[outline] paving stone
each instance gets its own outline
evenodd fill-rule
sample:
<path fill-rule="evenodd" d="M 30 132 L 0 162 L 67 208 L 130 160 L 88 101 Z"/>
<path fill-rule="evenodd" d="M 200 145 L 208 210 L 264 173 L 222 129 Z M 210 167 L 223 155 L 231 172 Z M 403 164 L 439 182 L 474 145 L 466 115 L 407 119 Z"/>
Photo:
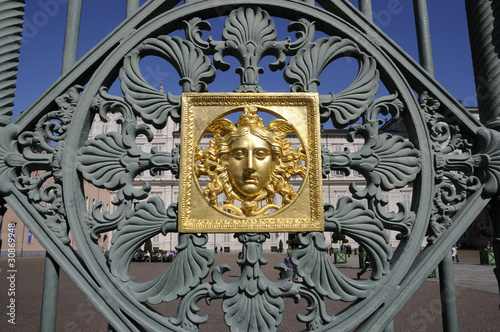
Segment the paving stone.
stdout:
<path fill-rule="evenodd" d="M 460 263 L 454 263 L 456 289 L 460 331 L 500 331 L 500 313 L 499 308 L 500 300 L 497 283 L 493 273 L 493 266 L 479 265 L 479 255 L 477 251 L 459 250 Z M 38 331 L 40 317 L 44 258 L 17 258 L 16 291 L 16 326 L 8 324 L 5 309 L 0 309 L 0 331 Z M 59 299 L 56 331 L 107 331 L 107 322 L 70 280 L 65 273 L 61 270 L 59 292 Z M 438 278 L 429 278 L 420 288 L 415 295 L 402 309 L 394 321 L 394 331 L 403 331 L 436 332 L 443 331 L 441 320 L 441 307 Z M 210 314 L 208 322 L 200 327 L 200 331 L 221 332 L 229 330 L 223 321 L 220 300 L 215 300 L 208 306 L 201 300 L 199 304 L 200 310 L 199 315 Z M 282 325 L 277 330 L 281 332 L 300 331 L 305 330 L 305 325 L 296 321 L 295 314 L 304 314 L 306 305 L 304 300 L 295 305 L 291 299 L 286 299 Z M 131 274 L 135 281 L 145 281 L 159 275 L 170 263 L 132 263 Z M 236 262 L 236 253 L 216 254 L 214 267 L 226 262 L 232 269 L 223 276 L 227 282 L 234 281 L 240 272 Z M 284 259 L 285 254 L 269 253 L 264 255 L 269 261 L 263 269 L 269 280 L 277 280 L 279 272 L 272 267 Z M 6 259 L 0 259 L 0 268 L 4 271 L 0 276 L 0 308 L 6 308 L 8 301 L 6 272 Z M 351 255 L 347 263 L 336 265 L 344 274 L 354 278 L 359 270 L 357 256 Z M 153 306 L 159 312 L 170 315 L 175 315 L 176 303 Z M 341 302 L 330 302 L 328 306 L 329 312 L 338 312 L 348 305 Z M 369 277 L 367 272 L 363 277 Z"/>

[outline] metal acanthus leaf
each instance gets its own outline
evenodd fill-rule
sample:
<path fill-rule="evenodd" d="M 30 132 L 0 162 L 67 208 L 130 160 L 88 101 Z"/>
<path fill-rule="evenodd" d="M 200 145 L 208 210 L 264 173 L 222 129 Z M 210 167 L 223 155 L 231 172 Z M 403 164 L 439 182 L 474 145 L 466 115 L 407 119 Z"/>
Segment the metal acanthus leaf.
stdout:
<path fill-rule="evenodd" d="M 131 151 L 124 143 L 124 138 L 120 133 L 112 132 L 105 135 L 99 135 L 93 140 L 87 141 L 85 145 L 80 149 L 80 155 L 78 168 L 86 179 L 98 187 L 112 190 L 116 190 L 126 185 L 131 185 L 134 177 L 139 173 L 146 168 L 148 164 L 147 160 L 141 160 L 141 151 L 137 148 Z"/>
<path fill-rule="evenodd" d="M 358 134 L 366 138 L 366 142 L 363 148 L 351 155 L 352 161 L 350 167 L 360 172 L 366 177 L 367 181 L 366 189 L 363 191 L 356 190 L 356 195 L 363 198 L 376 195 L 378 186 L 384 190 L 390 190 L 403 187 L 415 179 L 421 168 L 420 152 L 415 148 L 411 142 L 407 141 L 402 137 L 385 133 L 381 135 L 373 135 L 373 129 L 371 126 L 359 125 L 353 125 L 350 130 L 350 136 Z"/>
<path fill-rule="evenodd" d="M 336 208 L 329 204 L 325 204 L 325 230 L 338 232 L 350 237 L 357 242 L 361 244 L 371 258 L 371 263 L 373 268 L 372 279 L 379 279 L 389 271 L 389 262 L 393 254 L 392 248 L 389 244 L 389 237 L 383 226 L 382 222 L 376 219 L 372 211 L 368 210 L 361 202 L 354 201 L 349 197 L 342 197 L 339 201 Z"/>
<path fill-rule="evenodd" d="M 291 92 L 316 92 L 320 82 L 319 77 L 328 64 L 339 58 L 347 56 L 356 58 L 359 64 L 359 68 L 357 76 L 351 85 L 337 95 L 320 95 L 321 119 L 325 123 L 330 117 L 335 126 L 342 128 L 349 124 L 356 122 L 367 108 L 373 101 L 378 88 L 379 75 L 375 60 L 371 57 L 361 52 L 353 41 L 336 37 L 319 39 L 315 42 L 299 50 L 291 60 L 284 73 L 285 80 L 292 85 Z"/>
<path fill-rule="evenodd" d="M 180 117 L 180 97 L 169 93 L 165 94 L 152 87 L 142 76 L 139 64 L 142 57 L 149 55 L 158 56 L 170 62 L 177 71 L 180 77 L 179 82 L 183 92 L 202 92 L 207 91 L 207 84 L 213 81 L 215 77 L 215 71 L 208 58 L 191 42 L 176 37 L 160 36 L 161 37 L 147 39 L 138 47 L 124 58 L 124 65 L 120 71 L 121 86 L 125 99 L 145 122 L 159 128 L 164 126 L 169 116 L 178 123 Z"/>
<path fill-rule="evenodd" d="M 135 209 L 128 212 L 125 218 L 118 223 L 117 229 L 112 238 L 112 244 L 109 251 L 110 269 L 111 273 L 124 282 L 130 280 L 129 267 L 134 251 L 148 239 L 160 233 L 165 234 L 171 231 L 175 231 L 177 226 L 177 204 L 175 203 L 169 206 L 167 210 L 163 201 L 157 197 L 153 197 L 146 202 L 139 203 Z"/>
<path fill-rule="evenodd" d="M 262 58 L 268 55 L 276 57 L 277 61 L 270 64 L 270 68 L 274 71 L 283 68 L 286 61 L 286 57 L 284 52 L 285 46 L 280 43 L 276 43 L 277 32 L 274 28 L 274 23 L 267 12 L 258 7 L 241 7 L 231 12 L 225 23 L 223 34 L 223 41 L 210 41 L 216 51 L 214 55 L 214 63 L 217 68 L 224 71 L 229 69 L 230 65 L 222 60 L 226 55 L 230 55 L 236 58 L 240 63 L 242 67 L 237 68 L 236 71 L 241 77 L 241 87 L 236 91 L 247 92 L 245 91 L 262 92 L 262 88 L 259 85 L 259 75 L 263 73 L 263 69 L 258 66 Z"/>
<path fill-rule="evenodd" d="M 481 154 L 474 155 L 480 179 L 485 183 L 483 191 L 485 196 L 489 197 L 498 192 L 500 181 L 500 147 L 499 149 L 500 136 L 497 131 L 489 129 L 481 129 L 477 131 L 478 144 L 481 148 Z"/>
<path fill-rule="evenodd" d="M 289 292 L 296 295 L 292 290 L 293 286 L 290 279 L 272 282 L 267 279 L 260 266 L 268 262 L 262 256 L 262 244 L 269 235 L 268 233 L 239 233 L 238 238 L 243 244 L 243 257 L 237 261 L 242 267 L 241 276 L 235 281 L 229 284 L 222 281 L 222 274 L 230 270 L 227 263 L 215 268 L 212 273 L 214 295 L 225 298 L 222 305 L 225 316 L 226 324 L 231 327 L 231 331 L 276 331 L 276 327 L 280 324 L 282 318 L 281 314 L 284 308 L 283 292 Z M 289 279 L 292 274 L 286 272 L 282 263 L 279 267 Z"/>
<path fill-rule="evenodd" d="M 18 127 L 14 125 L 9 125 L 0 129 L 1 136 L 0 143 L 0 180 L 2 184 L 0 187 L 0 195 L 9 195 L 13 187 L 13 182 L 17 176 L 17 172 L 16 167 L 22 166 L 22 155 L 17 151 L 17 143 L 15 139 L 18 133 Z"/>
<path fill-rule="evenodd" d="M 195 234 L 181 234 L 179 237 L 179 243 L 176 249 L 178 252 L 175 259 L 167 271 L 157 278 L 149 282 L 140 284 L 135 283 L 131 283 L 129 287 L 137 299 L 142 302 L 147 301 L 152 304 L 157 304 L 163 302 L 170 302 L 185 295 L 202 282 L 200 281 L 208 275 L 210 267 L 213 263 L 214 259 L 212 252 L 201 247 L 207 243 L 208 238 L 206 234 L 199 236 Z"/>
<path fill-rule="evenodd" d="M 325 296 L 332 300 L 353 301 L 359 298 L 365 298 L 374 285 L 370 283 L 361 283 L 352 279 L 347 277 L 337 270 L 327 253 L 328 248 L 325 243 L 325 239 L 322 233 L 314 232 L 303 235 L 299 235 L 299 241 L 304 247 L 294 250 L 292 256 L 292 261 L 297 267 L 297 271 L 298 275 L 302 276 L 305 284 L 323 296 Z"/>

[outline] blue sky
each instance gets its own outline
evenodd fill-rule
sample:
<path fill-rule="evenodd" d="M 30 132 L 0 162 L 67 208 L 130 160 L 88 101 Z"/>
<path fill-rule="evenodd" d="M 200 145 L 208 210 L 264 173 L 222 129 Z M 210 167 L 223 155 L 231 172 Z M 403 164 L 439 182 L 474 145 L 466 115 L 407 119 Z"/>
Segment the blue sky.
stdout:
<path fill-rule="evenodd" d="M 23 38 L 14 111 L 14 117 L 25 109 L 57 79 L 61 72 L 61 67 L 67 0 L 39 0 L 26 2 L 25 28 Z M 428 1 L 432 44 L 436 79 L 455 97 L 463 101 L 464 105 L 469 106 L 477 105 L 464 2 L 455 0 Z M 373 1 L 374 22 L 414 58 L 418 59 L 418 52 L 414 27 L 412 0 L 388 0 L 386 1 Z M 125 0 L 84 0 L 83 5 L 83 12 L 80 37 L 79 56 L 83 55 L 103 38 L 125 18 Z M 171 67 L 162 62 L 145 62 L 148 81 L 154 86 L 159 86 L 159 81 L 171 72 Z M 237 81 L 238 77 L 233 73 L 234 65 L 227 74 Z M 211 87 L 211 91 L 229 90 L 219 86 L 217 90 Z M 356 5 L 356 0 L 350 0 Z M 265 87 L 271 93 L 271 89 Z"/>

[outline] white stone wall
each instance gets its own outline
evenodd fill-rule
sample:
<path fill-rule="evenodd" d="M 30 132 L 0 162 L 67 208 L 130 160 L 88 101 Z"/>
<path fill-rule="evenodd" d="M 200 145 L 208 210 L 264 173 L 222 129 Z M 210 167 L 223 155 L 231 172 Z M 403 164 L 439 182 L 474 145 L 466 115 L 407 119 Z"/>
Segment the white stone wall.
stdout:
<path fill-rule="evenodd" d="M 179 192 L 178 181 L 170 172 L 166 171 L 155 175 L 145 172 L 136 178 L 135 186 L 140 189 L 145 181 L 151 183 L 151 195 L 159 197 L 165 202 L 165 206 L 177 201 Z M 346 175 L 341 172 L 332 171 L 327 178 L 323 180 L 323 194 L 324 201 L 336 205 L 341 196 L 350 196 L 349 185 L 353 182 L 362 189 L 365 182 L 364 177 L 356 172 Z M 154 147 L 163 152 L 170 152 L 180 140 L 180 134 L 179 125 L 169 119 L 165 128 L 160 130 L 150 127 L 155 137 L 150 143 L 144 136 L 138 137 L 136 141 L 142 151 L 149 152 Z M 362 138 L 356 138 L 353 143 L 346 140 L 347 130 L 322 130 L 322 144 L 332 151 L 338 152 L 348 149 L 353 152 L 359 150 L 365 142 Z M 241 251 L 241 245 L 233 234 L 217 233 L 219 234 L 210 234 L 206 248 L 213 250 L 217 247 L 219 253 L 222 246 L 225 251 L 236 252 Z M 397 211 L 397 203 L 410 204 L 412 188 L 408 187 L 401 190 L 394 190 L 387 194 L 389 203 L 386 209 L 390 211 Z M 153 247 L 165 250 L 175 250 L 178 238 L 177 233 L 164 235 L 159 234 L 152 239 Z M 115 131 L 120 130 L 119 126 L 115 121 L 117 115 L 110 114 L 110 120 L 106 125 L 97 116 L 92 128 L 91 135 L 93 136 L 109 131 Z M 265 251 L 271 251 L 273 247 L 278 248 L 280 239 L 283 241 L 285 250 L 287 247 L 288 233 L 271 233 L 269 238 L 265 243 L 263 247 Z M 396 247 L 399 242 L 396 238 L 397 232 L 388 230 L 391 246 Z M 326 243 L 330 243 L 331 232 L 325 232 Z M 292 145 L 298 145 L 299 141 L 296 137 L 290 138 Z M 208 145 L 209 137 L 205 137 L 199 145 Z M 355 248 L 359 245 L 350 238 L 351 247 Z M 335 248 L 340 244 L 333 244 Z"/>

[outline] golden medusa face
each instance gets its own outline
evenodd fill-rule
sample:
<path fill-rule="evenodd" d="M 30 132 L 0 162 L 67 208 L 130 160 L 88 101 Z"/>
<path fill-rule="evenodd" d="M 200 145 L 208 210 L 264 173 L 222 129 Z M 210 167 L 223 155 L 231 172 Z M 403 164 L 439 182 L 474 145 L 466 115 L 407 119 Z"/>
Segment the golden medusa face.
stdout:
<path fill-rule="evenodd" d="M 253 198 L 263 191 L 265 187 L 269 182 L 273 165 L 273 157 L 271 154 L 271 149 L 268 143 L 256 136 L 250 133 L 243 136 L 234 141 L 230 146 L 230 150 L 228 154 L 227 163 L 227 170 L 230 182 L 235 192 L 241 197 Z"/>
<path fill-rule="evenodd" d="M 258 109 L 254 106 L 245 106 L 236 126 L 229 120 L 225 118 L 219 118 L 208 125 L 207 130 L 213 133 L 214 139 L 210 141 L 208 148 L 204 151 L 198 146 L 196 147 L 195 166 L 195 173 L 198 178 L 203 175 L 209 176 L 210 182 L 203 191 L 203 195 L 211 204 L 228 213 L 238 216 L 253 217 L 276 211 L 290 203 L 297 195 L 288 181 L 292 176 L 298 175 L 304 179 L 306 171 L 305 161 L 306 156 L 302 146 L 296 151 L 291 147 L 291 143 L 286 139 L 287 134 L 294 131 L 292 125 L 285 120 L 277 119 L 264 126 L 262 120 L 258 115 Z M 224 202 L 220 204 L 221 196 Z"/>
<path fill-rule="evenodd" d="M 319 109 L 319 97 L 317 93 L 233 93 L 183 93 L 182 100 L 180 166 L 180 179 L 178 213 L 178 230 L 183 233 L 230 232 L 287 232 L 324 231 L 323 193 L 321 187 L 321 133 Z"/>

